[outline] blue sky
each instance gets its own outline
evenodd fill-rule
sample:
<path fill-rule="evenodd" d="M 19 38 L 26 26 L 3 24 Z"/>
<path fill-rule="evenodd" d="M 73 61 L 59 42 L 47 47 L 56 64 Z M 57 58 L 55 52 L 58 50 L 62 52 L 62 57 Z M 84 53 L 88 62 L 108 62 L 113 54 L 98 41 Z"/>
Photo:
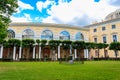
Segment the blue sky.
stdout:
<path fill-rule="evenodd" d="M 14 13 L 11 17 L 12 22 L 37 22 L 48 23 L 65 24 L 73 25 L 78 26 L 82 26 L 90 24 L 94 22 L 104 20 L 105 16 L 109 14 L 111 12 L 115 11 L 115 10 L 120 8 L 120 4 L 119 6 L 120 0 L 18 0 L 19 9 L 18 7 L 17 12 L 18 13 Z"/>

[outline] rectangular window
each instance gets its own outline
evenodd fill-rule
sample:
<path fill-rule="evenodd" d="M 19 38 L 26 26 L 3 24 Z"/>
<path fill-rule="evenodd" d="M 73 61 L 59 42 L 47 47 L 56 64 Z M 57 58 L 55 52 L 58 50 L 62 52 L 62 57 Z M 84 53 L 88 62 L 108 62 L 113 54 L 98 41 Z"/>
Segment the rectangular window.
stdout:
<path fill-rule="evenodd" d="M 106 36 L 103 36 L 103 43 L 107 43 L 107 41 Z"/>
<path fill-rule="evenodd" d="M 97 38 L 94 38 L 94 42 L 98 43 L 97 42 Z"/>
<path fill-rule="evenodd" d="M 102 27 L 102 31 L 106 30 L 106 27 Z"/>
<path fill-rule="evenodd" d="M 112 25 L 112 29 L 115 29 L 116 27 L 116 25 Z"/>
<path fill-rule="evenodd" d="M 97 32 L 97 28 L 96 30 L 95 28 L 93 32 Z"/>
<path fill-rule="evenodd" d="M 117 35 L 115 34 L 111 37 L 113 37 L 113 42 L 117 42 Z"/>

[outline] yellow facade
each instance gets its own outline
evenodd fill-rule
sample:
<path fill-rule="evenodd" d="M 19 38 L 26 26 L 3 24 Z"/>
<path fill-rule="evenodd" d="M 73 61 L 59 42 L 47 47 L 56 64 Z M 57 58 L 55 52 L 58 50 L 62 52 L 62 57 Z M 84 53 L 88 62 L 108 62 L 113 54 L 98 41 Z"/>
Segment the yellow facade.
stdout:
<path fill-rule="evenodd" d="M 67 31 L 69 33 L 70 37 L 69 41 L 70 40 L 75 41 L 76 39 L 76 35 L 77 33 L 81 33 L 82 36 L 83 34 L 83 40 L 86 42 L 90 42 L 105 43 L 110 44 L 112 42 L 116 41 L 120 42 L 120 14 L 118 18 L 117 16 L 119 15 L 116 16 L 116 13 L 117 15 L 119 11 L 120 13 L 120 9 L 118 10 L 116 11 L 118 12 L 113 12 L 112 14 L 110 13 L 106 18 L 104 21 L 95 23 L 93 24 L 81 27 L 82 26 L 74 26 L 62 24 L 58 24 L 42 23 L 29 23 L 31 22 L 23 23 L 11 23 L 8 28 L 8 30 L 12 30 L 15 34 L 14 38 L 19 39 L 23 39 L 23 32 L 28 29 L 34 32 L 32 33 L 34 34 L 32 38 L 35 40 L 38 39 L 42 39 L 41 36 L 43 31 L 47 30 L 51 31 L 53 35 L 53 39 L 58 40 L 60 39 L 60 35 L 62 34 L 59 34 L 63 31 Z M 83 53 L 84 51 L 84 57 L 87 58 L 96 58 L 98 57 L 98 53 L 97 50 L 93 49 L 95 50 L 91 50 L 90 55 L 88 54 L 88 50 L 84 50 Z M 114 58 L 115 58 L 115 54 L 114 51 L 110 50 L 108 48 L 106 49 L 107 57 Z M 103 48 L 101 51 L 100 49 L 100 58 L 104 58 L 105 56 Z M 58 50 L 54 53 L 60 52 L 60 57 L 64 57 L 64 51 L 62 50 L 60 51 Z M 118 52 L 118 56 L 120 59 L 120 52 Z M 2 55 L 2 46 L 0 50 L 0 51 Z M 50 58 L 52 58 L 52 56 L 50 53 Z M 38 54 L 38 50 L 36 53 Z M 25 52 L 25 51 L 26 50 L 22 51 Z M 44 57 L 44 55 L 41 56 Z M 1 55 L 0 57 L 1 59 Z M 113 16 L 115 17 L 112 17 Z M 60 50 L 60 47 L 59 48 Z M 31 54 L 32 56 L 32 53 Z"/>

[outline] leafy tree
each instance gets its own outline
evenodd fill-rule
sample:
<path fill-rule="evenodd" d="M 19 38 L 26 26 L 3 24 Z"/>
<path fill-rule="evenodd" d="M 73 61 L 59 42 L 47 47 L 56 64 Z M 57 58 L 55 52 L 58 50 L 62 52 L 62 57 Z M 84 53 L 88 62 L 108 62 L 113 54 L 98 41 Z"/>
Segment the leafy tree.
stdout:
<path fill-rule="evenodd" d="M 60 44 L 60 40 L 50 40 L 49 43 L 49 45 L 52 51 L 53 59 L 54 61 L 55 57 L 55 53 L 54 53 L 56 49 L 57 49 Z M 54 52 L 53 53 L 53 51 L 54 51 Z"/>
<path fill-rule="evenodd" d="M 103 43 L 104 53 L 105 59 L 107 58 L 106 51 L 105 53 L 107 46 L 108 48 L 109 44 Z"/>
<path fill-rule="evenodd" d="M 79 54 L 79 61 L 81 59 L 83 65 L 84 63 L 84 53 L 80 53 L 83 52 L 81 51 L 85 49 L 85 42 L 83 41 L 76 41 L 72 43 L 73 47 L 74 48 L 78 50 Z"/>
<path fill-rule="evenodd" d="M 91 49 L 94 49 L 95 47 L 95 43 L 91 42 L 85 42 L 85 48 L 88 49 L 88 56 L 90 60 L 90 53 Z"/>
<path fill-rule="evenodd" d="M 120 49 L 120 42 L 113 42 L 111 43 L 110 44 L 109 49 L 112 50 L 114 50 L 116 58 L 117 60 L 118 52 Z"/>
<path fill-rule="evenodd" d="M 42 49 L 46 46 L 47 40 L 41 40 L 41 47 Z"/>
<path fill-rule="evenodd" d="M 27 59 L 29 58 L 28 55 L 29 56 L 31 48 L 33 48 L 35 43 L 34 39 L 23 39 L 22 42 L 22 46 L 23 48 L 27 48 Z"/>
<path fill-rule="evenodd" d="M 10 17 L 15 11 L 16 13 L 16 10 L 18 7 L 17 1 L 19 0 L 3 0 L 1 1 L 0 2 L 0 44 L 2 42 L 7 35 L 7 26 L 9 25 L 10 21 Z"/>
<path fill-rule="evenodd" d="M 40 45 L 41 41 L 38 39 L 37 38 L 36 42 L 38 46 L 39 50 L 38 48 L 39 54 L 38 53 L 39 59 L 41 54 L 39 53 L 41 53 L 40 50 L 41 49 Z"/>
<path fill-rule="evenodd" d="M 68 40 L 64 40 L 60 43 L 62 43 L 62 47 L 65 52 L 65 58 L 67 62 L 67 52 L 70 48 L 70 46 L 72 43 L 73 42 Z"/>
<path fill-rule="evenodd" d="M 99 56 L 100 54 L 99 53 L 100 49 L 103 49 L 103 43 L 95 43 L 95 47 L 98 51 L 98 59 L 99 61 Z"/>

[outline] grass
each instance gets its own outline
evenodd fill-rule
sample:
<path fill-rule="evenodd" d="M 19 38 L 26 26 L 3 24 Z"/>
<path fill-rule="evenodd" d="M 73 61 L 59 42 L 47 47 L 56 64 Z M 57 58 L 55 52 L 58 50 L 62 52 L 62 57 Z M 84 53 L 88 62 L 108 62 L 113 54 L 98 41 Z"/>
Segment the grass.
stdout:
<path fill-rule="evenodd" d="M 120 61 L 86 61 L 85 64 L 77 64 L 79 63 L 72 64 L 68 64 L 62 63 L 64 64 L 60 64 L 57 62 L 0 62 L 0 80 L 120 80 Z"/>

